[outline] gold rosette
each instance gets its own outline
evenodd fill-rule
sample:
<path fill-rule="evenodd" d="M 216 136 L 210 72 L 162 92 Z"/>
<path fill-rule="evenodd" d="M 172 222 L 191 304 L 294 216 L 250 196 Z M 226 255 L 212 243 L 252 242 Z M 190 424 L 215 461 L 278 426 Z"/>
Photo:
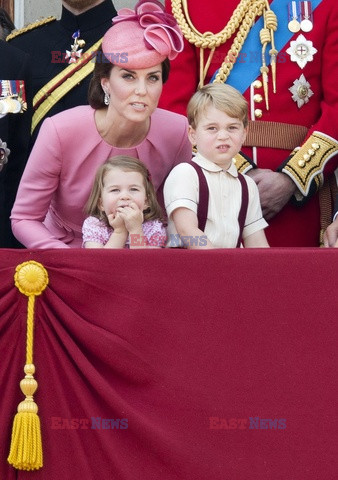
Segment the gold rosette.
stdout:
<path fill-rule="evenodd" d="M 29 261 L 21 264 L 16 267 L 16 271 L 14 277 L 15 285 L 19 290 L 22 293 L 27 296 L 33 295 L 38 296 L 44 291 L 48 284 L 48 274 L 46 270 L 43 265 L 37 262 L 33 261 Z"/>

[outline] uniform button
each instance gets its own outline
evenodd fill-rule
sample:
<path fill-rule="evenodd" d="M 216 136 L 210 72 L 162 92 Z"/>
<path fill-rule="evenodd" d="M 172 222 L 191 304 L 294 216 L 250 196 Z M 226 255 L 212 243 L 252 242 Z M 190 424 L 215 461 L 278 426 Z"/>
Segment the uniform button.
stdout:
<path fill-rule="evenodd" d="M 254 102 L 259 103 L 261 103 L 263 100 L 263 98 L 261 94 L 255 94 L 253 98 L 254 100 Z"/>
<path fill-rule="evenodd" d="M 254 88 L 261 88 L 262 86 L 262 82 L 259 80 L 255 80 L 252 85 L 253 85 Z"/>

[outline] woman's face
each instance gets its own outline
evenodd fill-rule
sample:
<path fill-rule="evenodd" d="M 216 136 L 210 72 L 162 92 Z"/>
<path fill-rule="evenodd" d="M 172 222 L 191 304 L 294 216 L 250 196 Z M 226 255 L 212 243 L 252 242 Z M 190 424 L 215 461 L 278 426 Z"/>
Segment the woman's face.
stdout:
<path fill-rule="evenodd" d="M 156 108 L 163 88 L 162 75 L 162 64 L 150 68 L 133 70 L 116 66 L 112 68 L 109 78 L 103 78 L 101 81 L 101 86 L 110 96 L 110 103 L 108 109 L 115 112 L 119 117 L 127 119 L 134 122 L 143 122 L 148 119 Z"/>

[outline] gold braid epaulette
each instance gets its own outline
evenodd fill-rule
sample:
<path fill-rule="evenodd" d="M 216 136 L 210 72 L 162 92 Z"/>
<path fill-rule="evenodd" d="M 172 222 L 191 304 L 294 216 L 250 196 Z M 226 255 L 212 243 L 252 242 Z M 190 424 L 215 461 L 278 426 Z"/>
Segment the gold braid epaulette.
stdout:
<path fill-rule="evenodd" d="M 56 17 L 52 16 L 49 16 L 43 19 L 39 20 L 38 20 L 27 25 L 20 29 L 15 30 L 9 34 L 6 38 L 6 41 L 9 41 L 16 37 L 21 35 L 36 28 L 43 26 L 56 20 Z"/>
<path fill-rule="evenodd" d="M 283 167 L 281 171 L 289 176 L 297 186 L 302 195 L 307 196 L 310 190 L 311 184 L 314 180 L 315 181 L 317 188 L 321 185 L 320 177 L 323 173 L 324 168 L 326 164 L 333 156 L 338 154 L 338 141 L 320 132 L 315 131 L 287 162 Z"/>

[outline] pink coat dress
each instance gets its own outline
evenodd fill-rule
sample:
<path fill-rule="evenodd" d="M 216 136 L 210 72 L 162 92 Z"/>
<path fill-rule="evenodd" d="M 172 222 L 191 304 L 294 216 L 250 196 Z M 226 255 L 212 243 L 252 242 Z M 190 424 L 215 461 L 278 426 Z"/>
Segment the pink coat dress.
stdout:
<path fill-rule="evenodd" d="M 13 233 L 20 242 L 28 248 L 54 248 L 81 247 L 82 241 L 81 227 L 85 218 L 84 207 L 89 196 L 97 168 L 110 157 L 123 154 L 138 158 L 145 163 L 149 170 L 156 190 L 160 189 L 167 175 L 176 164 L 188 161 L 191 157 L 191 146 L 187 136 L 187 121 L 184 116 L 160 109 L 155 110 L 151 118 L 151 125 L 147 136 L 138 146 L 124 149 L 114 147 L 108 144 L 98 133 L 94 119 L 95 110 L 88 106 L 79 106 L 60 113 L 45 120 L 33 149 L 22 177 L 14 207 L 11 216 Z"/>

